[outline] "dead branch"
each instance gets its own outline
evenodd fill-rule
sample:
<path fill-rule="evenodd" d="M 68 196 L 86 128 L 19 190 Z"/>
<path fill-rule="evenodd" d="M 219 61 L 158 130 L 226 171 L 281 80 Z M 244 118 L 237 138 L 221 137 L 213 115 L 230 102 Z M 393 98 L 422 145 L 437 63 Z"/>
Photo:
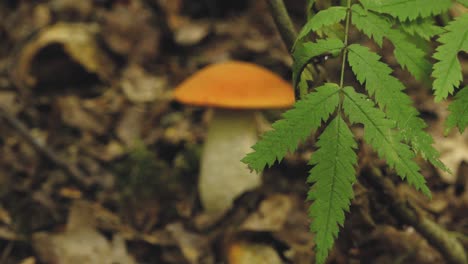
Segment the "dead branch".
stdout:
<path fill-rule="evenodd" d="M 464 249 L 459 240 L 454 235 L 432 220 L 419 208 L 413 204 L 400 194 L 393 183 L 388 179 L 384 177 L 379 169 L 374 167 L 369 173 L 364 173 L 365 177 L 376 190 L 380 190 L 379 194 L 384 198 L 386 202 L 390 204 L 391 212 L 399 219 L 405 223 L 412 226 L 435 248 L 444 256 L 448 263 L 459 264 L 467 264 L 467 257 Z"/>
<path fill-rule="evenodd" d="M 76 180 L 81 184 L 85 186 L 90 186 L 92 183 L 90 178 L 86 177 L 84 173 L 75 166 L 67 162 L 52 150 L 35 139 L 29 132 L 27 127 L 18 119 L 9 113 L 4 109 L 0 106 L 0 119 L 4 119 L 7 124 L 11 127 L 29 144 L 39 153 Z"/>

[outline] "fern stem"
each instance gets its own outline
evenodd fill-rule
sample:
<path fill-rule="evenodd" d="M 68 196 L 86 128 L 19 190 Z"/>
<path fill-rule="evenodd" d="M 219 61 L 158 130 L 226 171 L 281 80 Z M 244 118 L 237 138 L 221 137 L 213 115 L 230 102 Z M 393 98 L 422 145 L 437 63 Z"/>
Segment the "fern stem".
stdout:
<path fill-rule="evenodd" d="M 343 88 L 344 82 L 344 75 L 346 60 L 347 52 L 347 48 L 345 43 L 345 47 L 343 49 L 343 53 L 342 57 L 343 57 L 342 61 L 340 77 L 340 88 Z"/>
<path fill-rule="evenodd" d="M 274 21 L 277 27 L 283 41 L 289 50 L 291 49 L 297 37 L 297 33 L 292 22 L 284 3 L 283 0 L 269 0 L 267 2 Z"/>
<path fill-rule="evenodd" d="M 274 21 L 277 28 L 280 34 L 282 39 L 288 50 L 291 50 L 295 42 L 297 37 L 297 33 L 292 22 L 285 5 L 283 0 L 268 0 L 267 2 Z M 318 79 L 319 76 L 317 72 L 314 67 L 308 66 L 303 70 L 311 73 L 308 75 L 312 76 L 313 81 L 314 80 Z M 308 92 L 307 87 L 300 87 L 299 95 L 302 99 Z"/>
<path fill-rule="evenodd" d="M 347 57 L 347 53 L 348 39 L 350 22 L 351 12 L 351 0 L 347 0 L 347 12 L 346 16 L 345 33 L 344 46 L 342 58 L 342 63 L 340 77 L 340 88 L 343 88 L 344 82 L 344 78 L 345 66 Z"/>

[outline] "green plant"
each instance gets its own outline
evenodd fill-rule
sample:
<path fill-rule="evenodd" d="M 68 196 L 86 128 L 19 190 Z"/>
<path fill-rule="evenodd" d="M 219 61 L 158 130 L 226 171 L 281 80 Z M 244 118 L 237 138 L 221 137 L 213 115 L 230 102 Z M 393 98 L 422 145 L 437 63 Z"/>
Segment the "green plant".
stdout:
<path fill-rule="evenodd" d="M 364 141 L 370 145 L 401 178 L 429 197 L 431 193 L 414 159 L 417 154 L 437 167 L 448 170 L 439 159 L 439 152 L 432 147 L 433 139 L 425 130 L 426 125 L 409 96 L 404 92 L 405 86 L 401 81 L 392 75 L 392 70 L 373 50 L 356 43 L 349 43 L 349 30 L 352 25 L 382 48 L 384 38 L 393 44 L 395 57 L 400 66 L 421 82 L 430 83 L 431 65 L 428 56 L 430 38 L 439 35 L 438 40 L 441 44 L 433 57 L 439 61 L 434 64 L 432 75 L 434 81 L 433 86 L 436 102 L 444 99 L 458 87 L 462 79 L 461 67 L 457 59 L 457 52 L 468 50 L 468 15 L 464 14 L 443 28 L 436 25 L 434 17 L 447 11 L 452 4 L 452 0 L 361 0 L 353 4 L 348 0 L 345 6 L 334 6 L 311 16 L 300 32 L 293 47 L 293 84 L 300 89 L 301 99 L 295 103 L 294 108 L 284 113 L 283 118 L 273 124 L 273 130 L 268 132 L 252 147 L 254 151 L 241 160 L 254 170 L 259 171 L 281 160 L 287 152 L 292 151 L 312 133 L 326 123 L 324 130 L 317 142 L 318 149 L 312 156 L 309 163 L 312 167 L 308 181 L 312 185 L 307 198 L 312 201 L 309 213 L 312 220 L 311 231 L 315 233 L 316 253 L 316 263 L 324 263 L 348 211 L 353 194 L 352 187 L 356 180 L 357 143 L 349 126 L 355 124 L 364 125 Z M 343 57 L 339 84 L 327 83 L 308 93 L 307 81 L 311 78 L 310 71 L 304 70 L 314 57 L 328 54 Z M 468 87 L 459 91 L 449 109 L 451 113 L 447 121 L 447 128 L 458 127 L 462 132 L 468 123 Z M 347 63 L 367 93 L 359 93 L 353 87 L 345 85 L 344 74 Z M 306 39 L 313 32 L 326 37 L 313 42 Z M 316 1 L 308 1 L 309 8 Z M 344 27 L 336 26 L 344 21 Z M 465 5 L 467 1 L 458 1 Z"/>
<path fill-rule="evenodd" d="M 177 180 L 168 173 L 167 164 L 160 160 L 157 155 L 146 147 L 143 142 L 136 142 L 135 146 L 129 150 L 129 154 L 118 164 L 114 168 L 117 178 L 117 187 L 121 194 L 121 198 L 122 202 L 126 202 L 134 205 L 150 199 L 156 197 L 160 198 L 171 197 L 177 188 Z"/>

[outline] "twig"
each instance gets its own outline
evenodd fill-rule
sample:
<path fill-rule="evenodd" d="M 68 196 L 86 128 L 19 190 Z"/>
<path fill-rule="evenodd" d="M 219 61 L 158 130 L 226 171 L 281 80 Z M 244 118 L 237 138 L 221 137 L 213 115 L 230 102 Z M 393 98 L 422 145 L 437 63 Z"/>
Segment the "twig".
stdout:
<path fill-rule="evenodd" d="M 10 255 L 14 245 L 14 241 L 9 241 L 2 253 L 0 259 L 0 263 L 5 263 L 7 259 Z"/>
<path fill-rule="evenodd" d="M 287 10 L 283 1 L 284 0 L 267 0 L 268 5 L 274 21 L 283 41 L 289 50 L 292 49 L 297 37 L 297 33 L 291 20 Z M 319 76 L 315 68 L 308 65 L 303 71 L 307 71 L 313 80 L 317 80 Z M 300 91 L 301 98 L 307 94 L 307 90 L 302 90 L 302 87 Z"/>
<path fill-rule="evenodd" d="M 381 171 L 375 167 L 372 168 L 370 173 L 365 173 L 364 176 L 368 179 L 370 184 L 376 189 L 381 190 L 381 194 L 390 205 L 390 209 L 394 215 L 404 222 L 412 226 L 433 246 L 442 254 L 449 263 L 458 264 L 467 264 L 467 257 L 464 249 L 460 242 L 451 233 L 435 222 L 429 219 L 420 208 L 412 204 L 405 198 L 400 195 L 392 182 L 388 179 L 382 176 Z"/>
<path fill-rule="evenodd" d="M 295 42 L 297 37 L 297 33 L 289 16 L 283 0 L 268 0 L 267 2 L 269 6 L 271 14 L 279 31 L 283 41 L 286 45 L 288 49 L 292 48 Z"/>
<path fill-rule="evenodd" d="M 92 183 L 91 179 L 87 177 L 75 166 L 66 162 L 65 160 L 61 158 L 54 152 L 35 139 L 29 132 L 26 126 L 19 120 L 13 116 L 0 106 L 0 119 L 4 119 L 13 129 L 17 131 L 19 135 L 23 138 L 40 154 L 55 164 L 80 183 L 86 186 L 90 186 Z"/>

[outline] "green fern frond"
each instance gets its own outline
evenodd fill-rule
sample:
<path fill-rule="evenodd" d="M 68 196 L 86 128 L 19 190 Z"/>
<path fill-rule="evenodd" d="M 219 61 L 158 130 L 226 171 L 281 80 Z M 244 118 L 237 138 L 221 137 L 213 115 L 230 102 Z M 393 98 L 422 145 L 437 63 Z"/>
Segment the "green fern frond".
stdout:
<path fill-rule="evenodd" d="M 383 38 L 387 35 L 392 26 L 390 20 L 384 17 L 381 17 L 371 12 L 365 11 L 360 5 L 356 4 L 351 7 L 352 13 L 352 24 L 366 35 L 377 43 L 379 47 L 382 47 L 383 42 Z"/>
<path fill-rule="evenodd" d="M 315 57 L 325 53 L 338 54 L 344 46 L 343 42 L 341 40 L 334 38 L 328 39 L 322 39 L 315 42 L 300 43 L 295 49 L 292 55 L 293 57 L 293 63 L 292 67 L 293 75 L 293 86 L 296 87 L 299 81 L 299 77 L 305 67 L 313 57 Z"/>
<path fill-rule="evenodd" d="M 391 30 L 387 36 L 394 46 L 394 53 L 395 57 L 398 62 L 403 68 L 408 70 L 417 80 L 423 80 L 428 79 L 431 71 L 431 65 L 426 58 L 426 53 L 422 50 L 417 47 L 414 43 L 410 42 L 406 36 L 401 31 L 397 30 Z"/>
<path fill-rule="evenodd" d="M 433 36 L 438 35 L 444 32 L 443 28 L 435 25 L 434 22 L 435 23 L 434 19 L 430 18 L 419 18 L 417 19 L 412 21 L 396 22 L 398 23 L 400 28 L 407 33 L 413 36 L 418 36 L 424 39 L 424 40 L 429 41 Z"/>
<path fill-rule="evenodd" d="M 455 88 L 459 85 L 463 77 L 462 76 L 460 63 L 457 58 L 458 51 L 463 51 L 468 52 L 468 14 L 464 14 L 453 21 L 444 28 L 448 31 L 441 35 L 438 40 L 441 44 L 436 50 L 434 57 L 438 62 L 434 64 L 432 76 L 435 78 L 433 86 L 436 102 L 446 98 L 448 95 L 453 93 Z"/>
<path fill-rule="evenodd" d="M 316 253 L 316 263 L 320 264 L 325 262 L 329 251 L 331 249 L 339 231 L 339 225 L 343 227 L 345 216 L 345 211 L 349 211 L 350 202 L 353 197 L 353 189 L 352 187 L 356 180 L 354 167 L 357 162 L 357 156 L 354 151 L 357 146 L 352 134 L 344 120 L 338 115 L 327 127 L 320 137 L 317 143 L 319 149 L 313 154 L 309 164 L 314 166 L 310 171 L 308 182 L 314 184 L 308 194 L 308 198 L 313 201 L 309 209 L 309 214 L 312 220 L 311 227 L 311 231 L 315 233 Z"/>
<path fill-rule="evenodd" d="M 382 38 L 385 37 L 391 41 L 394 47 L 394 55 L 400 65 L 408 70 L 416 79 L 420 80 L 427 79 L 431 69 L 431 65 L 425 57 L 427 55 L 413 43 L 409 41 L 404 33 L 398 30 L 392 28 L 392 24 L 389 20 L 370 11 L 365 11 L 360 5 L 352 5 L 352 12 L 353 10 L 352 22 L 356 27 L 375 41 L 380 46 L 382 46 Z"/>
<path fill-rule="evenodd" d="M 246 155 L 242 161 L 247 164 L 252 169 L 259 171 L 263 170 L 267 166 L 271 166 L 276 160 L 281 161 L 287 152 L 296 150 L 298 143 L 303 141 L 310 135 L 312 131 L 320 127 L 322 120 L 327 120 L 330 114 L 334 112 L 339 102 L 339 88 L 336 84 L 329 83 L 317 88 L 315 92 L 309 94 L 303 99 L 296 102 L 293 109 L 286 111 L 283 115 L 283 119 L 276 122 L 272 125 L 273 130 L 266 132 L 260 140 L 252 147 L 254 151 Z"/>
<path fill-rule="evenodd" d="M 456 1 L 468 8 L 468 0 L 458 0 Z"/>
<path fill-rule="evenodd" d="M 297 38 L 296 43 L 301 40 L 312 32 L 317 30 L 325 26 L 329 26 L 340 22 L 345 19 L 346 13 L 346 8 L 339 6 L 335 6 L 324 10 L 320 11 L 316 14 L 309 20 L 307 22 L 303 27 L 299 33 Z"/>
<path fill-rule="evenodd" d="M 362 94 L 356 93 L 352 87 L 346 87 L 343 89 L 344 95 L 343 106 L 344 112 L 348 115 L 349 119 L 352 123 L 360 123 L 364 125 L 365 129 L 364 139 L 368 143 L 376 150 L 380 157 L 385 159 L 387 163 L 390 167 L 394 168 L 398 175 L 430 198 L 430 191 L 423 176 L 419 172 L 419 166 L 413 161 L 414 153 L 410 150 L 409 146 L 403 143 L 401 135 L 394 131 L 395 126 L 395 122 L 385 117 L 385 113 L 374 106 L 374 102 Z"/>
<path fill-rule="evenodd" d="M 322 28 L 317 30 L 316 33 L 320 38 L 327 38 L 325 37 L 332 38 L 337 38 L 341 40 L 344 40 L 345 36 L 345 29 L 344 25 L 343 25 L 339 23 L 335 24 L 323 27 Z"/>
<path fill-rule="evenodd" d="M 372 52 L 368 48 L 357 44 L 349 45 L 348 61 L 359 82 L 363 85 L 365 82 L 365 87 L 370 96 L 374 96 L 376 101 L 382 110 L 384 109 L 388 118 L 395 120 L 404 140 L 410 143 L 415 152 L 421 153 L 422 157 L 441 169 L 448 170 L 440 160 L 438 151 L 432 146 L 433 140 L 431 136 L 423 130 L 426 126 L 424 121 L 418 117 L 419 113 L 412 105 L 412 101 L 408 95 L 403 92 L 405 88 L 403 84 L 396 78 L 391 75 L 392 69 L 386 64 L 380 61 L 380 56 Z"/>
<path fill-rule="evenodd" d="M 314 0 L 307 0 L 307 7 L 308 9 L 312 9 L 312 8 L 316 1 Z"/>
<path fill-rule="evenodd" d="M 439 14 L 449 9 L 452 3 L 452 0 L 384 0 L 386 1 L 378 0 L 359 0 L 366 8 L 380 13 L 384 13 L 389 14 L 397 18 L 402 21 L 409 19 L 409 20 L 413 20 L 419 17 L 426 17 Z"/>
<path fill-rule="evenodd" d="M 468 86 L 463 87 L 456 95 L 454 100 L 448 108 L 451 113 L 448 117 L 446 123 L 448 130 L 452 129 L 454 127 L 458 127 L 461 134 L 468 125 Z"/>

